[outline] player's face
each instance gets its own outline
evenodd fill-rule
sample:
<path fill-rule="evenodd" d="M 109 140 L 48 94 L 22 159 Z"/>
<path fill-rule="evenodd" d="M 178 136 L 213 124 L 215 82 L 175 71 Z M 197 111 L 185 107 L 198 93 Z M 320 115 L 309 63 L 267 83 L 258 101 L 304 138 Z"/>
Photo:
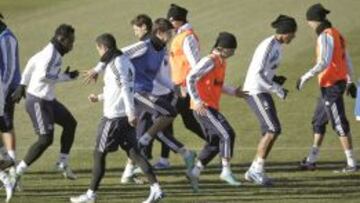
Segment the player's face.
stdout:
<path fill-rule="evenodd" d="M 100 57 L 101 57 L 106 53 L 107 49 L 106 47 L 100 44 L 96 44 L 96 48 Z"/>
<path fill-rule="evenodd" d="M 295 33 L 287 33 L 289 34 L 285 34 L 283 38 L 283 42 L 287 44 L 291 43 L 291 42 L 295 37 L 296 36 Z"/>
<path fill-rule="evenodd" d="M 134 25 L 133 26 L 134 35 L 139 39 L 141 39 L 148 31 L 145 24 L 144 24 L 140 26 Z"/>
<path fill-rule="evenodd" d="M 61 38 L 60 41 L 60 42 L 65 49 L 67 54 L 69 52 L 73 49 L 73 47 L 75 40 L 75 36 L 76 35 L 72 34 L 71 35 L 65 38 Z"/>
<path fill-rule="evenodd" d="M 157 34 L 157 37 L 164 43 L 168 43 L 171 39 L 173 35 L 174 30 L 172 29 L 169 30 L 164 32 L 160 32 L 160 30 Z"/>
<path fill-rule="evenodd" d="M 228 58 L 234 55 L 235 51 L 235 49 L 225 48 L 221 48 L 220 54 L 222 58 Z"/>

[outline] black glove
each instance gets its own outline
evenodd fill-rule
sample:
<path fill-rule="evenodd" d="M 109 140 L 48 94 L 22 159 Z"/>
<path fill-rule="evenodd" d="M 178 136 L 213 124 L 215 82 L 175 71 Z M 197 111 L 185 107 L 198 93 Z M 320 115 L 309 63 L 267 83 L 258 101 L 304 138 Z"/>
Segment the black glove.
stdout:
<path fill-rule="evenodd" d="M 285 82 L 287 79 L 285 76 L 277 76 L 275 75 L 272 80 L 274 82 L 282 86 Z"/>
<path fill-rule="evenodd" d="M 66 70 L 63 72 L 66 74 L 72 79 L 76 79 L 79 75 L 79 71 L 78 70 L 70 71 L 70 66 L 67 66 Z"/>
<path fill-rule="evenodd" d="M 284 96 L 283 100 L 285 100 L 286 99 L 289 92 L 290 91 L 284 88 L 283 90 L 284 92 Z"/>
<path fill-rule="evenodd" d="M 19 103 L 22 97 L 26 98 L 26 86 L 24 85 L 19 85 L 12 94 L 11 97 L 12 101 L 18 103 Z"/>
<path fill-rule="evenodd" d="M 355 84 L 353 83 L 348 83 L 346 89 L 346 94 L 347 96 L 351 96 L 352 98 L 356 98 L 357 94 L 357 88 Z"/>

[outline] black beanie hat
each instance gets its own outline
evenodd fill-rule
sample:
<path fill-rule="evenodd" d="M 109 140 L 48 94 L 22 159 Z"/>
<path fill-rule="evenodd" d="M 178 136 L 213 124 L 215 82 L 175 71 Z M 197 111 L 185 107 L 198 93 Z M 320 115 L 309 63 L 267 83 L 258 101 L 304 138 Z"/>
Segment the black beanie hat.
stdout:
<path fill-rule="evenodd" d="M 214 46 L 215 48 L 218 47 L 234 49 L 238 48 L 237 47 L 237 42 L 236 38 L 233 34 L 226 32 L 220 32 L 218 36 L 216 42 Z"/>
<path fill-rule="evenodd" d="M 167 17 L 170 21 L 170 19 L 175 20 L 186 21 L 187 17 L 187 13 L 188 13 L 187 9 L 186 9 L 175 4 L 171 4 L 167 14 Z"/>
<path fill-rule="evenodd" d="M 296 32 L 297 28 L 297 24 L 294 18 L 293 18 L 289 16 L 283 15 L 279 15 L 276 20 L 271 23 L 271 26 L 276 29 L 276 33 L 281 34 L 293 33 Z"/>
<path fill-rule="evenodd" d="M 308 21 L 317 21 L 321 22 L 325 20 L 326 19 L 326 15 L 330 13 L 330 11 L 326 9 L 319 3 L 317 4 L 315 4 L 310 7 L 309 8 L 306 13 L 306 17 Z"/>

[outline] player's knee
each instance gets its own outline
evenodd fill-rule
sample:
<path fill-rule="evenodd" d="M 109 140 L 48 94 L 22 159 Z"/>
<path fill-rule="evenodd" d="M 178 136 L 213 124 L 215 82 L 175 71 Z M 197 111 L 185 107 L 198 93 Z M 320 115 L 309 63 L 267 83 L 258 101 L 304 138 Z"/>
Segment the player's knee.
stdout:
<path fill-rule="evenodd" d="M 69 119 L 69 120 L 64 127 L 65 128 L 71 129 L 74 130 L 76 129 L 78 123 L 77 122 L 75 118 L 73 118 Z"/>
<path fill-rule="evenodd" d="M 325 125 L 313 125 L 313 133 L 315 134 L 319 134 L 324 135 L 326 131 L 326 129 Z"/>
<path fill-rule="evenodd" d="M 51 133 L 47 133 L 49 134 L 43 134 L 39 135 L 38 143 L 39 147 L 44 148 L 46 148 L 52 145 L 53 141 L 53 134 Z"/>

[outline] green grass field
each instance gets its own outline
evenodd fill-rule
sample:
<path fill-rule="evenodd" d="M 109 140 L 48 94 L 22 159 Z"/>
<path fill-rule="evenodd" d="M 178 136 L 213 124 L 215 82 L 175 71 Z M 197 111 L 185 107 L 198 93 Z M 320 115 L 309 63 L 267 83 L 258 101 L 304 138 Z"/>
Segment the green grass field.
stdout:
<path fill-rule="evenodd" d="M 276 144 L 268 162 L 268 174 L 274 178 L 276 186 L 269 188 L 263 188 L 245 182 L 240 188 L 229 187 L 218 179 L 220 171 L 218 160 L 214 160 L 201 177 L 199 194 L 192 194 L 185 177 L 181 159 L 176 154 L 171 154 L 171 163 L 174 167 L 169 170 L 159 172 L 158 176 L 167 195 L 163 202 L 313 202 L 360 202 L 360 172 L 351 175 L 333 174 L 333 170 L 344 166 L 345 157 L 335 134 L 330 128 L 322 148 L 318 170 L 314 172 L 305 172 L 297 170 L 297 164 L 307 153 L 312 139 L 311 118 L 319 92 L 315 79 L 308 83 L 302 92 L 295 91 L 295 80 L 315 63 L 315 33 L 306 25 L 305 12 L 308 7 L 320 0 L 261 0 L 257 1 L 245 0 L 202 0 L 167 1 L 125 0 L 56 0 L 1 0 L 0 10 L 4 15 L 8 24 L 17 36 L 20 44 L 21 64 L 22 69 L 29 58 L 47 44 L 57 26 L 65 22 L 73 25 L 76 29 L 76 40 L 74 50 L 64 58 L 64 64 L 83 70 L 90 68 L 98 61 L 94 40 L 97 35 L 106 32 L 111 32 L 117 37 L 119 48 L 135 41 L 129 22 L 137 14 L 146 13 L 155 18 L 165 16 L 170 3 L 176 2 L 190 10 L 189 18 L 200 37 L 202 55 L 208 53 L 219 31 L 227 31 L 235 33 L 238 39 L 239 47 L 235 56 L 228 61 L 227 78 L 230 84 L 237 85 L 242 84 L 253 53 L 258 43 L 273 33 L 269 25 L 280 13 L 294 16 L 299 24 L 297 36 L 293 43 L 284 48 L 284 56 L 279 73 L 287 76 L 288 80 L 285 86 L 290 90 L 289 98 L 283 102 L 274 97 L 283 129 L 283 133 Z M 75 181 L 65 180 L 53 170 L 59 152 L 59 136 L 61 129 L 57 128 L 54 144 L 30 169 L 23 179 L 24 192 L 17 192 L 12 202 L 36 203 L 54 202 L 68 202 L 69 197 L 86 191 L 91 177 L 92 157 L 97 124 L 101 116 L 102 108 L 101 104 L 90 104 L 87 100 L 87 94 L 100 92 L 101 84 L 86 86 L 80 81 L 59 85 L 57 89 L 58 99 L 68 106 L 72 111 L 79 123 L 71 158 L 71 165 L 80 178 Z M 237 134 L 233 170 L 241 180 L 254 155 L 260 132 L 256 119 L 244 101 L 224 96 L 221 109 L 235 129 Z M 360 22 L 355 19 L 360 19 L 360 0 L 322 0 L 325 7 L 331 10 L 330 19 L 346 38 L 357 76 L 359 76 L 360 52 Z M 140 202 L 148 196 L 148 186 L 126 185 L 119 185 L 120 176 L 126 159 L 124 152 L 117 152 L 108 156 L 108 169 L 98 194 L 99 202 Z M 24 110 L 24 105 L 22 101 L 16 110 L 17 156 L 21 160 L 30 144 L 36 139 L 28 116 Z M 203 142 L 184 128 L 179 118 L 175 124 L 177 137 L 191 148 L 198 150 L 203 146 Z M 360 158 L 360 124 L 355 122 L 353 114 L 354 100 L 346 98 L 347 113 L 352 129 L 356 151 L 356 156 Z M 156 148 L 154 155 L 160 154 Z M 4 198 L 3 190 L 0 197 Z"/>

